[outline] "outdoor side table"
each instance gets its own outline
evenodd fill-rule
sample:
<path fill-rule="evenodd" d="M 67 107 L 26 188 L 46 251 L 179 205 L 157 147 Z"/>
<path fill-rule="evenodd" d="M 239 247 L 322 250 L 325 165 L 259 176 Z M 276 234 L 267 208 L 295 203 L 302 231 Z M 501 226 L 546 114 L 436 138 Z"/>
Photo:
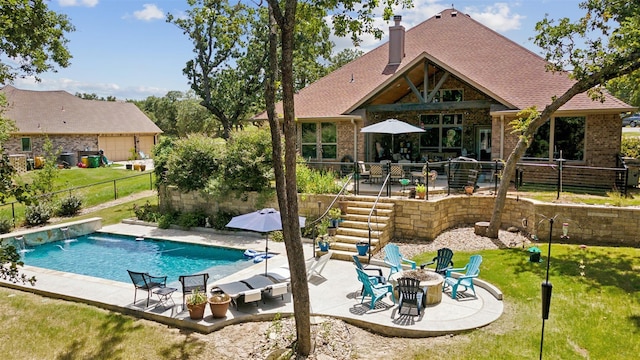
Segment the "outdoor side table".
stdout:
<path fill-rule="evenodd" d="M 175 306 L 175 303 L 172 297 L 172 294 L 178 289 L 174 288 L 168 287 L 163 287 L 153 291 L 153 293 L 157 295 L 159 299 L 159 302 L 164 306 L 162 307 L 166 309 L 169 305 L 169 301 L 173 304 L 170 306 Z"/>

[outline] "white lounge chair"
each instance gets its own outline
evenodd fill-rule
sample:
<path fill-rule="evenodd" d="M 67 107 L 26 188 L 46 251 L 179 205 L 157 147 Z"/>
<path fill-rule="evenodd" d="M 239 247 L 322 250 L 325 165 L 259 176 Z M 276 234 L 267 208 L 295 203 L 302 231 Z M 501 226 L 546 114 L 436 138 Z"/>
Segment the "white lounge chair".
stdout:
<path fill-rule="evenodd" d="M 217 284 L 213 285 L 212 292 L 214 292 L 219 289 L 228 295 L 231 298 L 237 310 L 238 306 L 239 299 L 243 298 L 242 299 L 244 303 L 256 302 L 261 300 L 262 289 L 253 289 L 243 282 L 240 281 L 230 282 L 231 283 Z"/>

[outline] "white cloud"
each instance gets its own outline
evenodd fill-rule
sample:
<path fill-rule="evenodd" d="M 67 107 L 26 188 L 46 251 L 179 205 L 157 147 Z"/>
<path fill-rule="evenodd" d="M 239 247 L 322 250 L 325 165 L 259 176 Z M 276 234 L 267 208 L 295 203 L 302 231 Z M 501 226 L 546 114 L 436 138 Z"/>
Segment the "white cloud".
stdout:
<path fill-rule="evenodd" d="M 470 15 L 474 19 L 492 29 L 499 32 L 506 32 L 512 30 L 516 30 L 520 29 L 522 21 L 527 17 L 520 15 L 511 12 L 510 4 L 517 6 L 517 3 L 513 4 L 503 3 L 495 3 L 494 5 L 488 6 L 481 10 L 479 10 L 475 7 L 465 7 L 464 12 Z"/>
<path fill-rule="evenodd" d="M 149 21 L 159 19 L 164 19 L 165 16 L 162 10 L 158 8 L 155 4 L 143 4 L 143 10 L 139 10 L 134 12 L 134 17 L 139 20 Z"/>
<path fill-rule="evenodd" d="M 522 21 L 527 17 L 513 13 L 512 14 L 511 7 L 519 7 L 519 2 L 509 3 L 497 2 L 492 5 L 487 6 L 481 10 L 476 7 L 466 7 L 463 9 L 455 8 L 466 14 L 470 15 L 473 19 L 494 30 L 500 32 L 504 32 L 520 29 Z M 430 18 L 436 14 L 446 9 L 450 9 L 451 5 L 448 1 L 438 0 L 413 0 L 413 8 L 394 7 L 394 14 L 402 16 L 402 25 L 407 29 L 414 27 Z M 362 41 L 359 49 L 367 52 L 378 46 L 388 40 L 388 29 L 393 23 L 392 19 L 387 22 L 381 19 L 382 10 L 379 10 L 374 20 L 374 25 L 384 31 L 383 39 L 376 39 L 371 35 L 365 34 L 360 37 Z M 346 48 L 354 48 L 350 38 L 338 38 L 332 33 L 330 39 L 335 43 L 334 54 Z M 326 18 L 327 23 L 332 27 L 331 16 Z"/>
<path fill-rule="evenodd" d="M 90 7 L 94 7 L 98 4 L 99 0 L 59 0 L 58 2 L 61 7 L 81 6 Z"/>
<path fill-rule="evenodd" d="M 80 93 L 95 94 L 101 97 L 105 97 L 112 96 L 119 100 L 124 100 L 131 99 L 138 100 L 145 99 L 150 96 L 156 96 L 161 97 L 167 94 L 168 89 L 156 87 L 135 86 L 123 87 L 114 83 L 94 83 L 84 82 L 66 78 L 54 79 L 43 79 L 39 83 L 32 77 L 26 78 L 20 78 L 15 80 L 14 85 L 17 89 L 43 91 L 57 91 L 61 90 L 66 91 L 72 94 Z"/>

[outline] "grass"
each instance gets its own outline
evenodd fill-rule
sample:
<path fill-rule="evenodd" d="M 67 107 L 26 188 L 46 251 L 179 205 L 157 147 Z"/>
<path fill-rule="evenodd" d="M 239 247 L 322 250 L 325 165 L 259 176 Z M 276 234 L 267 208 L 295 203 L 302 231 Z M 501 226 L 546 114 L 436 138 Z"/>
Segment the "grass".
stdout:
<path fill-rule="evenodd" d="M 54 188 L 58 190 L 84 186 L 100 183 L 99 185 L 94 185 L 67 192 L 60 193 L 57 197 L 62 197 L 71 194 L 81 198 L 83 202 L 81 207 L 85 208 L 98 205 L 115 199 L 116 195 L 122 197 L 142 191 L 151 189 L 154 179 L 153 173 L 138 173 L 120 168 L 108 167 L 106 168 L 93 168 L 89 169 L 77 168 L 67 169 L 60 171 L 60 175 L 56 180 Z M 14 206 L 16 221 L 19 225 L 23 220 L 25 207 L 17 202 Z M 12 218 L 12 206 L 5 205 L 0 208 L 0 218 Z M 30 182 L 35 172 L 31 171 L 23 175 L 22 178 L 25 182 Z"/>
<path fill-rule="evenodd" d="M 640 331 L 640 250 L 633 248 L 593 247 L 582 249 L 577 245 L 553 244 L 550 266 L 550 281 L 553 285 L 550 316 L 545 324 L 544 359 L 601 359 L 614 357 L 618 359 L 635 359 L 640 351 L 640 343 L 637 339 Z M 500 319 L 487 327 L 455 337 L 455 347 L 427 347 L 408 350 L 402 358 L 429 359 L 436 355 L 457 358 L 490 359 L 530 359 L 538 357 L 540 348 L 541 322 L 541 283 L 545 278 L 546 263 L 532 263 L 528 261 L 528 253 L 522 249 L 482 250 L 481 277 L 503 290 L 505 310 Z M 464 265 L 471 253 L 455 253 L 454 260 L 456 265 Z M 424 254 L 415 258 L 419 263 L 429 260 L 434 254 Z M 539 245 L 543 255 L 547 254 L 547 245 Z"/>
<path fill-rule="evenodd" d="M 93 212 L 83 215 L 63 220 L 62 223 L 96 217 L 102 217 L 102 226 L 120 223 L 123 219 L 130 218 L 134 218 L 133 208 L 133 204 L 142 205 L 148 201 L 152 206 L 156 206 L 158 202 L 158 196 L 149 196 L 136 200 L 127 202 Z"/>

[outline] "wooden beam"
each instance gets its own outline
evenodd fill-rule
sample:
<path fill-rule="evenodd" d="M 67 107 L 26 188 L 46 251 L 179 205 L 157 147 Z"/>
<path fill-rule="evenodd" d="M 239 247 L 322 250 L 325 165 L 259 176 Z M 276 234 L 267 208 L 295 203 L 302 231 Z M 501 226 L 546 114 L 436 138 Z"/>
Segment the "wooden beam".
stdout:
<path fill-rule="evenodd" d="M 406 74 L 402 76 L 408 84 L 410 88 L 414 94 L 418 99 L 420 103 L 425 103 L 425 101 L 419 91 L 411 81 Z"/>
<path fill-rule="evenodd" d="M 447 111 L 456 110 L 475 109 L 484 108 L 489 109 L 492 102 L 485 100 L 472 100 L 474 101 L 451 102 L 429 103 L 398 103 L 392 104 L 370 105 L 366 107 L 366 111 L 374 112 L 393 111 L 397 112 L 404 111 Z"/>
<path fill-rule="evenodd" d="M 447 80 L 449 76 L 449 72 L 445 72 L 442 77 L 435 86 L 433 90 L 430 92 L 428 97 L 426 100 L 427 103 L 431 103 L 436 93 L 441 87 L 446 80 Z"/>

